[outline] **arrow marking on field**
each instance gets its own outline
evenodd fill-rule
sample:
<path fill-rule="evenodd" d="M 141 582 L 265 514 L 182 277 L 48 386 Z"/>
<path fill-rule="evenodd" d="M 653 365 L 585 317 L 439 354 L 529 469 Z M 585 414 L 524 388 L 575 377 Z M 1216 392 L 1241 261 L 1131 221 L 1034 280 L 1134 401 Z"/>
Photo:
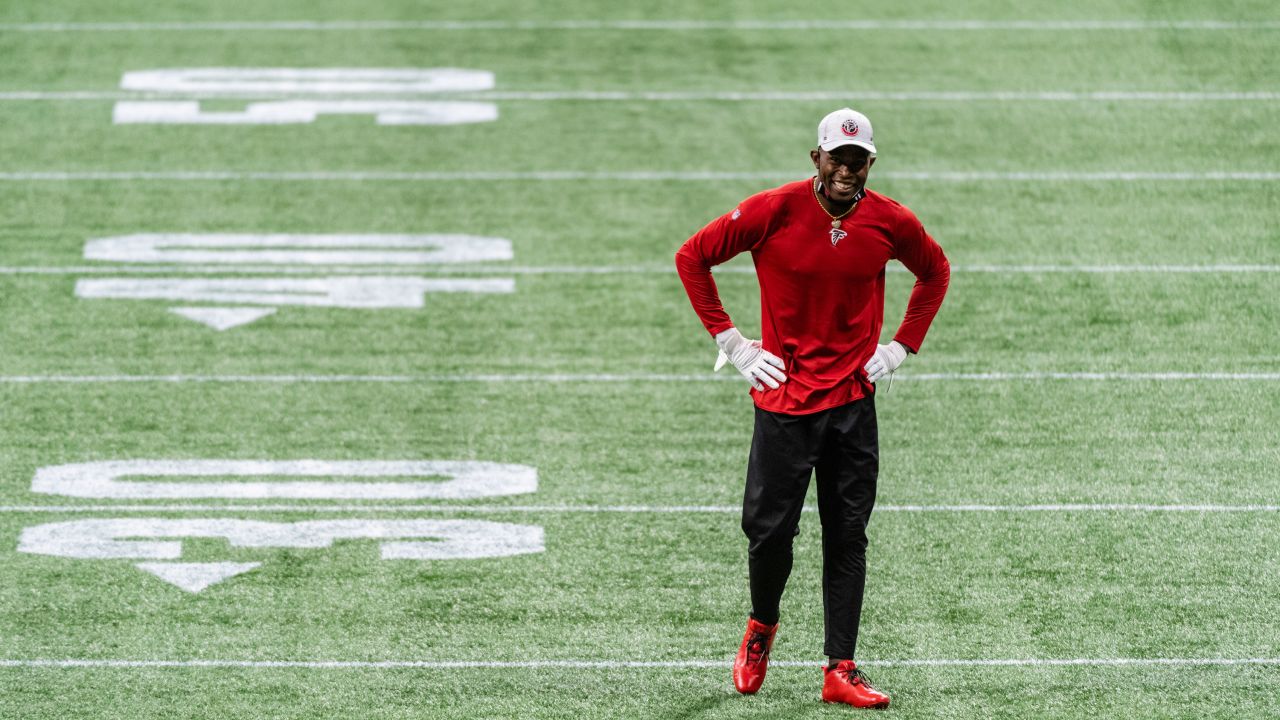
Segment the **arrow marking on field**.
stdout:
<path fill-rule="evenodd" d="M 248 572 L 260 566 L 260 562 L 237 563 L 229 562 L 211 562 L 207 563 L 137 563 L 136 567 L 147 572 L 168 583 L 193 594 L 198 593 L 212 585 L 235 576 Z"/>
<path fill-rule="evenodd" d="M 224 331 L 232 328 L 251 323 L 276 312 L 277 308 L 188 307 L 170 307 L 169 312 L 202 324 L 219 331 Z"/>

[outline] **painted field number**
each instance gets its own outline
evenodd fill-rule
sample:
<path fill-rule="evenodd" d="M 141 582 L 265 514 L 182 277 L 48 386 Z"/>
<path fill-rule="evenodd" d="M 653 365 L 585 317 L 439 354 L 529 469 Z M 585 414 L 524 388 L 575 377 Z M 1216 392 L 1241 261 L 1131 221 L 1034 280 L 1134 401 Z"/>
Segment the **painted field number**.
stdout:
<path fill-rule="evenodd" d="M 505 278 L 470 279 L 466 278 L 427 278 L 392 276 L 332 276 L 315 278 L 197 278 L 193 279 L 165 278 L 94 278 L 77 280 L 75 295 L 83 299 L 120 299 L 231 303 L 251 305 L 320 307 L 358 309 L 423 308 L 425 293 L 508 294 L 514 292 L 514 280 Z"/>
<path fill-rule="evenodd" d="M 181 560 L 183 538 L 222 538 L 235 548 L 329 548 L 338 540 L 379 540 L 382 560 L 441 560 L 495 558 L 544 552 L 544 535 L 541 527 L 474 520 L 338 520 L 280 523 L 233 519 L 141 519 L 87 519 L 38 525 L 22 530 L 17 548 L 19 552 L 80 559 L 144 559 L 152 562 L 136 563 L 136 567 L 188 592 L 196 593 L 213 584 L 260 567 L 260 562 L 214 562 L 204 563 L 154 562 Z"/>
<path fill-rule="evenodd" d="M 113 109 L 114 124 L 272 125 L 313 123 L 320 115 L 372 115 L 378 125 L 451 125 L 490 122 L 498 119 L 497 105 L 485 102 L 441 101 L 406 98 L 445 92 L 472 92 L 493 89 L 494 73 L 481 70 L 450 68 L 179 68 L 127 72 L 121 80 L 121 89 L 158 94 L 183 94 L 206 98 L 229 97 L 262 97 L 271 99 L 250 103 L 241 111 L 205 111 L 198 99 L 119 101 Z"/>
<path fill-rule="evenodd" d="M 89 239 L 83 249 L 86 260 L 139 264 L 165 263 L 208 271 L 210 267 L 241 271 L 245 266 L 311 268 L 329 271 L 364 266 L 421 266 L 508 261 L 514 257 L 510 239 L 461 234 L 321 234 L 145 233 Z M 426 293 L 511 294 L 516 290 L 513 278 L 428 278 L 408 276 L 334 275 L 319 277 L 187 278 L 124 277 L 88 278 L 77 281 L 74 294 L 81 299 L 164 300 L 188 303 L 232 304 L 241 307 L 179 306 L 169 308 L 170 312 L 221 331 L 250 323 L 274 313 L 278 306 L 296 306 L 359 309 L 423 308 Z"/>
<path fill-rule="evenodd" d="M 261 566 L 261 562 L 182 562 L 183 538 L 220 538 L 237 548 L 325 548 L 344 540 L 378 540 L 381 559 L 422 561 L 493 558 L 544 552 L 544 531 L 538 526 L 471 520 L 386 520 L 352 519 L 284 523 L 236 519 L 115 518 L 48 523 L 24 529 L 19 537 L 18 552 L 81 559 L 138 559 L 137 568 L 191 593 Z M 150 460 L 144 459 L 67 464 L 40 468 L 31 482 L 33 492 L 96 499 L 171 499 L 208 498 L 231 499 L 417 499 L 458 500 L 532 493 L 538 488 L 537 468 L 525 465 L 477 461 L 181 460 Z"/>
<path fill-rule="evenodd" d="M 377 125 L 454 125 L 497 121 L 498 109 L 493 103 L 465 102 L 354 100 L 290 100 L 249 103 L 243 111 L 210 112 L 202 110 L 198 101 L 119 101 L 114 107 L 113 122 L 117 124 L 244 125 L 281 125 L 313 123 L 320 115 L 373 115 Z"/>
<path fill-rule="evenodd" d="M 158 69 L 126 72 L 121 79 L 121 89 L 141 92 L 202 95 L 206 97 L 256 95 L 355 95 L 359 94 L 402 95 L 491 90 L 495 84 L 494 73 L 482 70 L 449 68 L 234 68 L 207 67 Z"/>
<path fill-rule="evenodd" d="M 288 499 L 369 500 L 414 499 L 458 500 L 535 493 L 538 485 L 537 469 L 526 465 L 471 461 L 345 461 L 311 460 L 272 461 L 256 460 L 149 460 L 145 459 L 68 464 L 39 468 L 30 487 L 35 493 L 99 499 L 183 499 L 206 498 L 235 499 Z M 212 478 L 243 478 L 228 481 Z M 201 482 L 192 478 L 211 478 Z"/>
<path fill-rule="evenodd" d="M 458 234 L 309 234 L 147 233 L 89 239 L 85 244 L 84 256 L 87 260 L 129 263 L 306 265 L 311 266 L 354 265 L 424 265 L 510 261 L 514 257 L 511 241 L 503 238 Z"/>

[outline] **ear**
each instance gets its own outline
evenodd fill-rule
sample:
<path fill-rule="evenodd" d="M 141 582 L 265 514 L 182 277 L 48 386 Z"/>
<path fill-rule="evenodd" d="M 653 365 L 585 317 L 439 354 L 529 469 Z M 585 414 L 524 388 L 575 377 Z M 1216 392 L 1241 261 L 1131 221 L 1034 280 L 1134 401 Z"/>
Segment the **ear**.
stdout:
<path fill-rule="evenodd" d="M 869 158 L 868 167 L 869 170 L 876 162 L 876 157 L 873 156 Z"/>
<path fill-rule="evenodd" d="M 821 155 L 819 149 L 815 148 L 810 151 L 810 156 L 813 163 L 815 169 L 819 169 L 820 159 Z"/>

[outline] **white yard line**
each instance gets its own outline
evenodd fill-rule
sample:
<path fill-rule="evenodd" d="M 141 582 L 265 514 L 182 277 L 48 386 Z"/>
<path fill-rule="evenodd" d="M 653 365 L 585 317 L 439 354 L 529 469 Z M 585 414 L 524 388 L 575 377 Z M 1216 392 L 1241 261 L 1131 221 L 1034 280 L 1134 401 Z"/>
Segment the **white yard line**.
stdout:
<path fill-rule="evenodd" d="M 746 102 L 868 101 L 943 102 L 1149 102 L 1273 101 L 1280 99 L 1280 92 L 1268 91 L 959 91 L 885 91 L 851 89 L 830 91 L 728 91 L 712 92 L 690 91 L 484 91 L 468 94 L 468 98 L 479 100 L 538 101 L 633 101 L 662 102 L 701 101 Z"/>
<path fill-rule="evenodd" d="M 993 373 L 928 373 L 904 375 L 898 380 L 915 381 L 976 381 L 981 382 L 1062 380 L 1067 381 L 1280 381 L 1280 372 L 1246 373 L 1211 372 L 1149 372 L 1145 373 L 1123 372 L 1038 372 L 1006 373 L 997 372 Z"/>
<path fill-rule="evenodd" d="M 674 265 L 656 264 L 581 266 L 508 266 L 497 263 L 487 265 L 403 264 L 393 266 L 375 265 L 337 266 L 304 265 L 176 265 L 0 266 L 0 275 L 191 274 L 237 275 L 242 274 L 290 275 L 295 274 L 369 274 L 382 275 L 391 274 L 536 275 L 587 275 L 644 274 L 675 276 Z M 1258 264 L 1160 265 L 1154 264 L 1111 265 L 951 265 L 951 273 L 1021 274 L 1280 274 L 1280 265 Z M 755 269 L 750 264 L 714 267 L 717 274 L 755 274 Z M 907 272 L 904 267 L 893 263 L 885 268 L 889 272 Z"/>
<path fill-rule="evenodd" d="M 429 274 L 500 275 L 593 275 L 638 274 L 675 275 L 675 264 L 592 266 L 507 266 L 498 261 L 487 265 L 423 264 L 405 263 L 393 265 L 245 265 L 230 263 L 219 265 L 101 265 L 79 266 L 0 266 L 0 275 L 185 274 L 216 274 L 225 275 L 248 274 L 325 274 Z M 1220 266 L 1242 268 L 1233 272 L 1280 272 L 1280 266 Z M 754 267 L 717 267 L 716 272 L 725 272 L 754 274 Z"/>
<path fill-rule="evenodd" d="M 570 669 L 673 669 L 728 668 L 733 661 L 729 659 L 702 659 L 657 661 L 576 659 L 507 661 L 475 660 L 390 660 L 344 661 L 201 659 L 176 660 L 100 659 L 0 659 L 0 668 L 58 668 L 62 669 L 117 668 L 127 669 L 150 668 L 318 669 L 376 670 L 393 669 L 538 669 L 547 668 Z M 1280 665 L 1280 657 L 1230 658 L 1103 658 L 1004 658 L 868 659 L 858 661 L 872 667 L 1020 667 L 1099 666 L 1114 667 L 1263 666 Z M 816 658 L 808 661 L 770 660 L 771 667 L 817 668 L 822 662 Z"/>
<path fill-rule="evenodd" d="M 1191 265 L 1134 264 L 1130 265 L 1069 265 L 1037 264 L 1035 265 L 968 265 L 952 266 L 952 272 L 985 273 L 1029 273 L 1033 274 L 1050 273 L 1120 274 L 1131 273 L 1184 274 L 1205 273 L 1267 273 L 1280 272 L 1280 265 L 1250 265 L 1228 264 Z M 889 266 L 904 272 L 905 268 Z"/>
<path fill-rule="evenodd" d="M 795 171 L 612 171 L 338 171 L 282 172 L 221 170 L 217 171 L 148 171 L 0 172 L 0 182 L 62 182 L 85 181 L 115 182 L 256 181 L 289 182 L 337 181 L 352 182 L 387 181 L 410 182 L 507 181 L 628 181 L 651 182 L 678 181 L 703 182 L 800 180 L 808 175 Z M 1280 181 L 1280 171 L 1204 171 L 1147 172 L 1121 171 L 1068 172 L 1064 171 L 1030 172 L 878 171 L 875 177 L 886 180 L 941 182 L 1269 182 Z"/>
<path fill-rule="evenodd" d="M 328 384 L 332 383 L 375 384 L 486 383 L 655 383 L 704 382 L 717 383 L 742 382 L 735 375 L 707 373 L 692 374 L 630 373 L 605 374 L 581 373 L 518 373 L 414 375 L 354 375 L 344 374 L 322 375 L 211 375 L 189 374 L 159 375 L 0 375 L 0 385 L 156 383 L 169 384 L 231 383 L 238 384 Z M 1217 381 L 1280 382 L 1280 372 L 1146 372 L 1010 372 L 1006 373 L 939 373 L 907 374 L 897 377 L 897 381 L 966 381 L 970 382 L 1057 381 L 1178 382 Z"/>
<path fill-rule="evenodd" d="M 428 20 L 412 21 L 374 20 L 182 21 L 120 22 L 41 22 L 0 24 L 0 32 L 54 33 L 83 32 L 292 31 L 525 31 L 548 30 L 697 31 L 742 30 L 794 31 L 889 30 L 914 31 L 1135 31 L 1196 30 L 1219 31 L 1280 29 L 1280 20 L 1225 20 L 1203 19 L 1167 20 L 1110 19 L 1080 20 L 1044 20 L 956 19 L 912 20 L 875 19 L 851 20 L 829 19 L 777 20 L 696 20 L 670 19 L 632 20 L 583 19 L 546 21 L 486 20 Z"/>
<path fill-rule="evenodd" d="M 54 513 L 175 512 L 224 512 L 379 513 L 474 513 L 493 514 L 516 513 L 646 514 L 739 514 L 741 506 L 725 505 L 478 505 L 426 504 L 377 505 L 369 504 L 276 504 L 218 505 L 190 504 L 122 505 L 24 505 L 0 506 L 0 513 L 35 514 Z M 910 505 L 877 504 L 875 510 L 879 513 L 1073 513 L 1096 512 L 1119 513 L 1280 513 L 1280 505 L 1247 504 L 1243 505 L 1197 504 L 1111 504 L 1046 504 L 1004 505 L 988 504 Z M 816 506 L 804 506 L 804 512 L 816 512 Z"/>
<path fill-rule="evenodd" d="M 1269 102 L 1280 100 L 1280 91 L 1090 91 L 885 91 L 850 89 L 839 91 L 611 91 L 606 90 L 554 91 L 492 91 L 425 93 L 398 93 L 394 99 L 410 97 L 498 101 L 602 101 L 625 102 L 814 102 L 818 101 L 955 102 Z M 0 91 L 0 101 L 91 101 L 173 99 L 210 99 L 240 100 L 310 98 L 315 96 L 265 92 L 259 93 L 209 91 L 197 93 L 176 93 L 109 91 Z M 351 96 L 325 95 L 330 100 L 355 99 L 364 100 L 379 99 L 377 94 Z"/>

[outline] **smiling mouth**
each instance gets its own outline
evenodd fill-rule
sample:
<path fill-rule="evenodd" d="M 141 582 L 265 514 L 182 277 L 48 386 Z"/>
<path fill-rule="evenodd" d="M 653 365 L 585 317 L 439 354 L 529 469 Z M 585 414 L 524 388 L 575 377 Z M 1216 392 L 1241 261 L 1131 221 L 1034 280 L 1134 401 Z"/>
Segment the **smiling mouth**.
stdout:
<path fill-rule="evenodd" d="M 833 181 L 832 186 L 835 190 L 841 193 L 852 193 L 855 187 L 853 183 L 849 183 L 838 181 Z"/>

